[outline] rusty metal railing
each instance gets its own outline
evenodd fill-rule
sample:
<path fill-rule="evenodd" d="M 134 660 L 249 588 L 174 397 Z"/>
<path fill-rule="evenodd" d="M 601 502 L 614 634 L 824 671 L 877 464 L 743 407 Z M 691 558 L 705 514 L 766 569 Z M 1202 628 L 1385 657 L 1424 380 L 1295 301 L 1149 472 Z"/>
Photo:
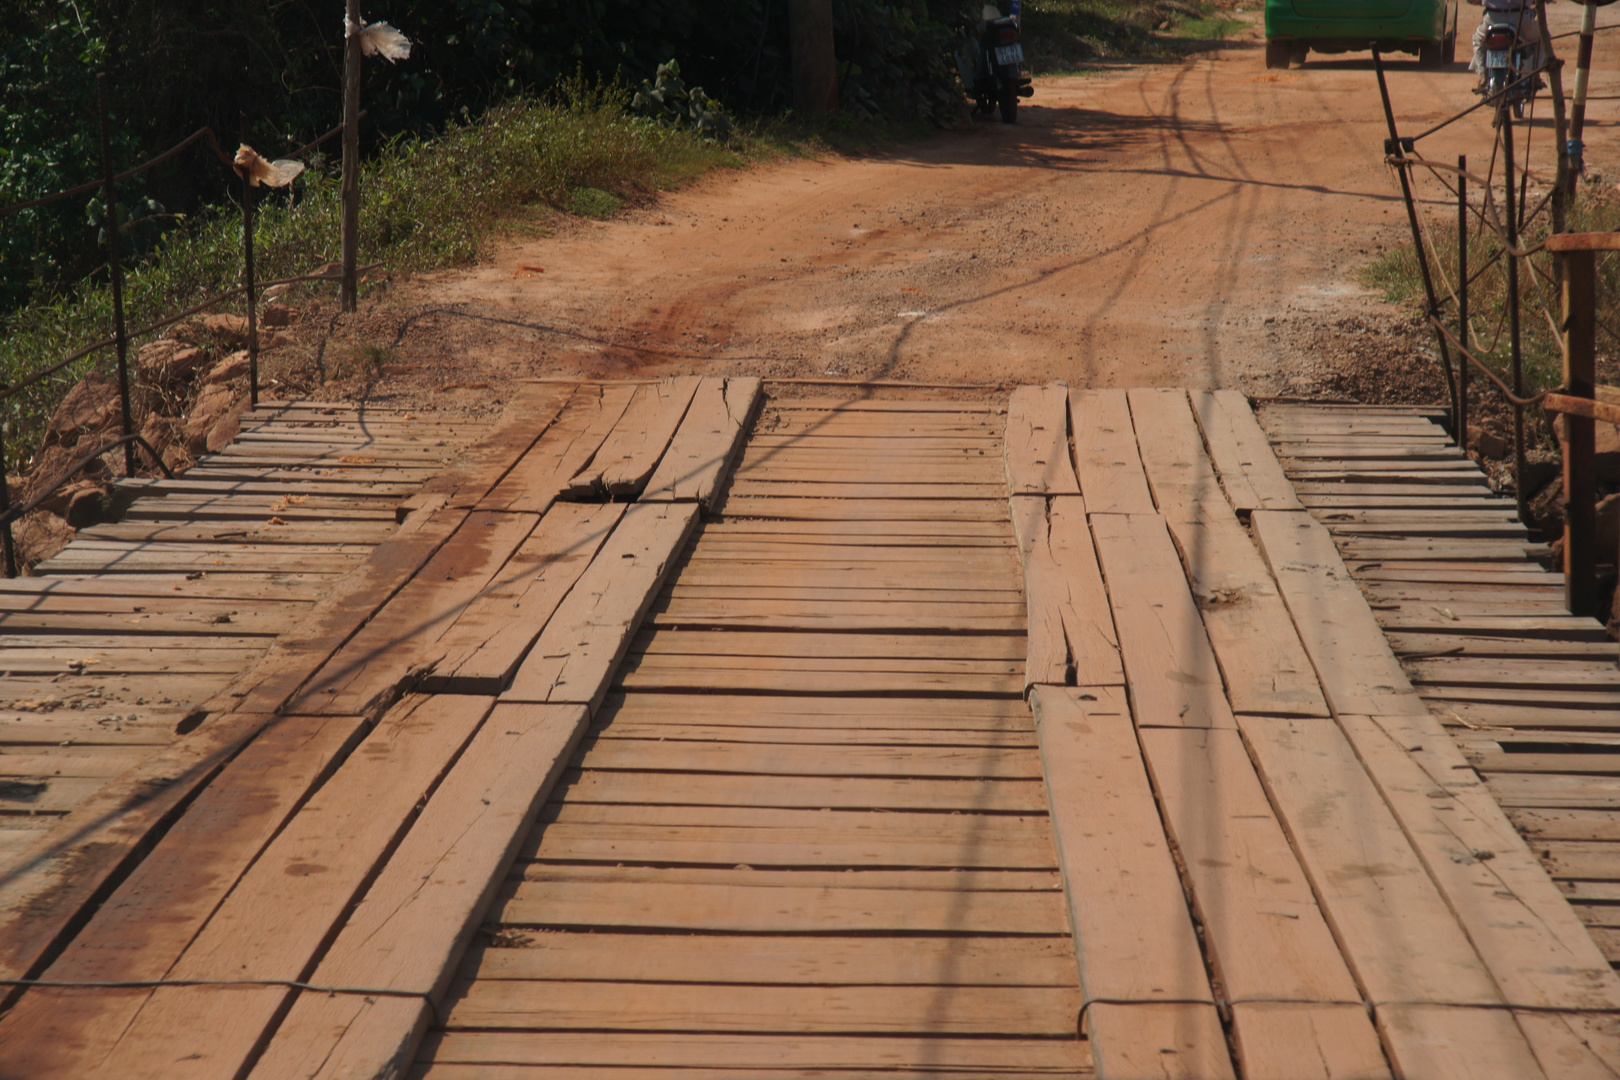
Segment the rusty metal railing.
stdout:
<path fill-rule="evenodd" d="M 306 274 L 264 283 L 255 281 L 253 185 L 245 169 L 237 167 L 211 128 L 203 127 L 157 156 L 122 172 L 113 172 L 106 75 L 98 75 L 102 179 L 1 208 L 0 218 L 99 190 L 104 194 L 109 278 L 113 303 L 113 334 L 0 388 L 0 402 L 4 402 L 104 348 L 115 348 L 119 392 L 121 436 L 79 460 L 40 490 L 32 491 L 26 506 L 14 507 L 4 468 L 6 423 L 0 418 L 0 549 L 6 577 L 16 577 L 18 569 L 12 523 L 37 507 L 93 459 L 122 446 L 126 476 L 136 472 L 135 449 L 140 446 L 165 475 L 173 475 L 154 449 L 133 428 L 129 373 L 129 340 L 151 334 L 240 296 L 246 297 L 250 406 L 257 407 L 259 398 L 257 303 L 260 290 L 299 283 L 340 280 L 337 273 Z M 243 221 L 243 284 L 207 298 L 182 311 L 130 332 L 126 327 L 121 242 L 117 197 L 118 184 L 159 166 L 198 143 L 205 143 L 218 159 L 241 177 Z M 287 156 L 301 158 L 346 129 L 342 123 Z M 241 142 L 248 142 L 248 118 L 242 114 Z M 376 269 L 375 263 L 359 269 Z"/>

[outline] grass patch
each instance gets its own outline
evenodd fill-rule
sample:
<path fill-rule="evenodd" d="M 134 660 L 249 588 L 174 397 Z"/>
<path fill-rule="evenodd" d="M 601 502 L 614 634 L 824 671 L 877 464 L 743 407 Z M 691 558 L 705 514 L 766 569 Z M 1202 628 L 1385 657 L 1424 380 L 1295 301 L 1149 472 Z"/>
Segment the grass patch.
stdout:
<path fill-rule="evenodd" d="M 1149 0 L 1032 0 L 1024 6 L 1023 40 L 1034 74 L 1072 73 L 1096 59 L 1166 59 L 1180 57 L 1226 39 L 1245 24 L 1224 14 L 1221 6 L 1202 0 Z"/>
<path fill-rule="evenodd" d="M 383 261 L 394 273 L 439 268 L 471 262 L 494 237 L 512 230 L 544 234 L 544 220 L 559 209 L 598 218 L 707 171 L 781 153 L 784 145 L 768 133 L 739 134 L 722 146 L 688 129 L 669 127 L 631 113 L 628 89 L 588 85 L 575 79 L 552 101 L 518 101 L 492 109 L 481 118 L 431 140 L 397 142 L 371 157 L 362 172 L 361 260 Z M 238 284 L 241 269 L 241 218 L 236 207 L 221 207 L 172 232 L 151 258 L 126 273 L 126 324 L 137 329 Z M 339 178 L 336 163 L 317 159 L 291 192 L 262 195 L 256 221 L 256 262 L 260 281 L 295 276 L 339 259 Z M 111 332 L 111 292 L 103 280 L 89 279 L 68 293 L 18 309 L 0 324 L 0 384 L 9 384 Z M 5 466 L 14 470 L 38 445 L 43 425 L 65 391 L 87 372 L 115 366 L 109 348 L 0 404 L 0 418 L 5 424 Z"/>
<path fill-rule="evenodd" d="M 1510 384 L 1511 351 L 1507 321 L 1510 291 L 1501 241 L 1476 225 L 1469 229 L 1469 262 L 1473 279 L 1469 292 L 1471 350 Z M 1541 251 L 1520 264 L 1519 283 L 1522 365 L 1527 388 L 1533 393 L 1559 386 L 1562 380 L 1562 352 L 1546 313 L 1558 320 L 1562 304 L 1554 279 L 1553 255 Z M 1620 320 L 1613 315 L 1620 303 L 1620 258 L 1600 256 L 1597 286 L 1597 369 L 1599 382 L 1620 384 Z M 1363 283 L 1384 293 L 1388 300 L 1421 311 L 1427 306 L 1416 249 L 1406 243 L 1385 253 L 1361 272 Z M 1445 317 L 1455 324 L 1455 306 L 1449 300 L 1456 280 L 1457 232 L 1453 219 L 1426 222 L 1431 268 L 1439 295 L 1447 300 Z M 1620 199 L 1596 185 L 1584 187 L 1569 215 L 1570 231 L 1606 232 L 1620 230 Z M 1547 234 L 1543 216 L 1541 227 L 1527 229 L 1521 243 L 1537 243 Z M 1483 380 L 1477 374 L 1470 380 L 1477 385 Z M 1494 396 L 1494 388 L 1478 392 Z"/>

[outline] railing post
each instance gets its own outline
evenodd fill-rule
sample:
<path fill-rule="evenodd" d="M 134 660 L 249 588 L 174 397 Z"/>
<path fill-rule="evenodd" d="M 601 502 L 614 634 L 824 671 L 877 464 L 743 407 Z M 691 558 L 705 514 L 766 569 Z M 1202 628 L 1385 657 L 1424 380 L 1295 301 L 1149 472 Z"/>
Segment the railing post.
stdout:
<path fill-rule="evenodd" d="M 0 546 L 3 550 L 4 569 L 6 578 L 16 578 L 18 569 L 11 522 L 7 520 L 0 522 Z M 7 475 L 4 437 L 5 431 L 5 420 L 0 417 L 0 515 L 4 515 L 10 510 L 11 502 Z"/>
<path fill-rule="evenodd" d="M 258 370 L 259 345 L 257 327 L 257 301 L 254 258 L 254 205 L 253 188 L 249 170 L 243 169 L 240 173 L 242 180 L 244 271 L 250 385 L 250 408 L 257 408 L 259 383 Z M 241 141 L 244 146 L 249 144 L 249 125 L 246 111 L 240 113 Z"/>
<path fill-rule="evenodd" d="M 1564 558 L 1566 607 L 1573 615 L 1588 616 L 1596 614 L 1596 493 L 1594 459 L 1594 420 L 1569 412 L 1563 416 L 1564 428 L 1563 474 L 1565 503 Z M 1564 318 L 1563 391 L 1567 396 L 1593 399 L 1595 386 L 1595 252 L 1587 249 L 1564 252 L 1563 313 Z"/>
<path fill-rule="evenodd" d="M 1467 454 L 1468 444 L 1468 394 L 1469 362 L 1467 353 L 1469 340 L 1469 267 L 1468 248 L 1467 155 L 1458 155 L 1458 305 L 1457 310 L 1459 350 L 1455 428 L 1459 445 Z"/>
<path fill-rule="evenodd" d="M 1515 251 L 1518 247 L 1517 204 L 1514 182 L 1514 139 L 1511 106 L 1504 101 L 1498 105 L 1499 128 L 1503 148 L 1505 229 L 1507 246 Z M 1525 397 L 1522 363 L 1519 293 L 1519 259 L 1509 250 L 1506 263 L 1508 286 L 1507 300 L 1510 341 L 1511 375 L 1514 396 Z M 1527 461 L 1524 425 L 1524 408 L 1514 403 L 1514 448 L 1516 507 L 1521 520 L 1527 519 L 1531 492 L 1527 491 L 1524 481 Z"/>
<path fill-rule="evenodd" d="M 340 306 L 344 313 L 357 311 L 358 221 L 360 208 L 358 121 L 362 63 L 360 11 L 359 0 L 346 0 L 345 68 L 344 72 L 341 206 L 342 212 Z"/>
<path fill-rule="evenodd" d="M 128 341 L 126 332 L 123 299 L 123 278 L 121 264 L 121 238 L 117 207 L 117 199 L 111 153 L 111 131 L 108 109 L 106 75 L 102 72 L 98 77 L 101 137 L 104 178 L 105 219 L 108 236 L 109 267 L 114 307 L 114 330 L 122 420 L 122 436 L 134 435 L 128 372 Z M 133 476 L 135 472 L 135 456 L 133 443 L 126 441 L 124 447 L 126 475 Z"/>

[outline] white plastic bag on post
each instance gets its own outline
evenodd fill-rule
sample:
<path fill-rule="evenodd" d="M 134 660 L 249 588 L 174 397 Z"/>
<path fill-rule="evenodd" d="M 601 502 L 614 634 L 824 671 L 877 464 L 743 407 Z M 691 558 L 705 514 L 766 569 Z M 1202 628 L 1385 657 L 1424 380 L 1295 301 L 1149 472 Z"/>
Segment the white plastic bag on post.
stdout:
<path fill-rule="evenodd" d="M 384 20 L 365 26 L 345 18 L 345 37 L 359 37 L 363 56 L 379 55 L 391 62 L 408 59 L 413 44 L 408 38 Z"/>

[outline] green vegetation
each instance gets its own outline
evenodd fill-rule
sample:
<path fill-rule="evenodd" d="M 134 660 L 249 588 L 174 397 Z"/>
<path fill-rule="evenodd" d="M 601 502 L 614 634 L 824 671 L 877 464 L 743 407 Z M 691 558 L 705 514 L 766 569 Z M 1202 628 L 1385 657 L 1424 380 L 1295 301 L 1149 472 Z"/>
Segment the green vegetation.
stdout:
<path fill-rule="evenodd" d="M 1090 60 L 1133 58 L 1166 59 L 1180 57 L 1224 40 L 1244 24 L 1223 13 L 1223 7 L 1205 0 L 1146 0 L 1032 0 L 1024 5 L 1024 42 L 1034 70 L 1040 74 L 1055 74 L 1077 70 Z"/>
<path fill-rule="evenodd" d="M 1507 323 L 1509 291 L 1501 241 L 1475 223 L 1469 233 L 1469 262 L 1473 279 L 1469 292 L 1471 349 L 1507 382 L 1511 356 Z M 1542 251 L 1522 263 L 1519 275 L 1521 350 L 1526 385 L 1532 393 L 1558 386 L 1562 378 L 1562 354 L 1549 317 L 1558 318 L 1561 300 L 1554 282 L 1553 256 Z M 1363 282 L 1382 291 L 1391 300 L 1422 311 L 1426 304 L 1416 251 L 1407 243 L 1391 250 L 1362 271 Z M 1620 261 L 1610 259 L 1598 265 L 1598 372 L 1600 381 L 1620 383 L 1620 325 L 1612 314 L 1620 303 Z M 1595 185 L 1583 189 L 1568 218 L 1571 231 L 1620 231 L 1620 200 Z M 1454 219 L 1428 223 L 1426 232 L 1436 288 L 1448 301 L 1456 284 L 1457 234 Z M 1529 228 L 1523 242 L 1533 245 L 1546 235 L 1544 214 L 1539 228 Z M 1455 323 L 1455 305 L 1446 303 L 1447 318 Z"/>
<path fill-rule="evenodd" d="M 723 146 L 688 128 L 673 128 L 633 114 L 627 88 L 601 88 L 576 78 L 554 101 L 514 103 L 493 108 L 475 122 L 451 128 L 438 139 L 400 142 L 375 154 L 363 169 L 361 261 L 385 260 L 391 272 L 457 265 L 475 257 L 494 232 L 537 228 L 534 210 L 565 210 L 596 217 L 607 217 L 623 205 L 717 167 L 739 167 L 747 158 L 781 152 L 783 143 L 758 136 L 737 136 Z M 241 264 L 241 217 L 234 207 L 206 214 L 189 229 L 171 231 L 148 258 L 126 275 L 127 325 L 139 328 L 238 284 Z M 339 182 L 332 164 L 318 161 L 288 192 L 261 196 L 256 215 L 256 259 L 260 281 L 307 273 L 339 256 Z M 49 300 L 31 303 L 12 313 L 0 344 L 0 382 L 10 382 L 105 335 L 111 323 L 110 290 L 99 280 L 89 279 Z M 103 350 L 7 403 L 6 463 L 14 467 L 33 451 L 42 424 L 66 388 L 89 370 L 107 370 L 112 350 Z"/>

